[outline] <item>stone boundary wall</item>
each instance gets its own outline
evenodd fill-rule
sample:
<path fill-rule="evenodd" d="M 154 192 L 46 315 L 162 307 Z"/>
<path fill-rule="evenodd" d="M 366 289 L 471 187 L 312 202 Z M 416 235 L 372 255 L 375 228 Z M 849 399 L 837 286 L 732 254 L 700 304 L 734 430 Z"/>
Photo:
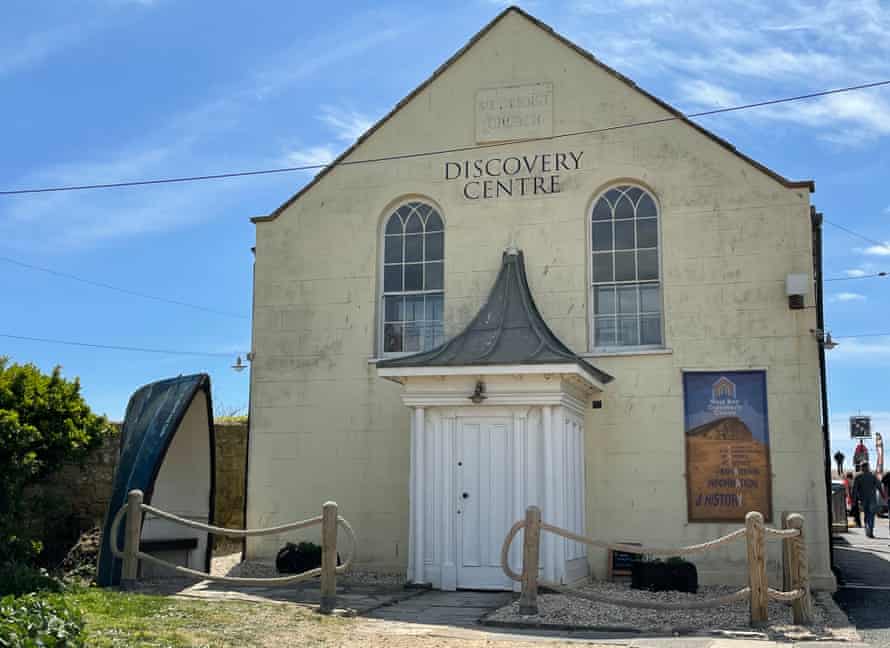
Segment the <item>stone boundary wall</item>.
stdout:
<path fill-rule="evenodd" d="M 244 514 L 247 456 L 247 423 L 216 423 L 215 428 L 216 450 L 216 479 L 215 522 L 217 526 L 232 528 L 244 528 Z"/>
<path fill-rule="evenodd" d="M 39 483 L 26 488 L 25 497 L 31 512 L 28 530 L 45 541 L 45 559 L 50 563 L 58 562 L 82 532 L 101 525 L 111 496 L 114 475 L 120 451 L 120 436 L 116 433 L 94 450 L 81 462 L 69 462 Z M 216 484 L 215 517 L 216 525 L 243 529 L 247 445 L 247 423 L 216 423 L 215 427 L 216 447 Z"/>

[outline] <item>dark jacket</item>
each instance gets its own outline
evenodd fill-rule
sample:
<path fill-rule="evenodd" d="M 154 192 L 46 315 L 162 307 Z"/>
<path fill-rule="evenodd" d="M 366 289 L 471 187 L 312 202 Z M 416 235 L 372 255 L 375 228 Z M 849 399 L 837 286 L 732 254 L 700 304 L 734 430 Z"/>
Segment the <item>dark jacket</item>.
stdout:
<path fill-rule="evenodd" d="M 861 501 L 863 510 L 869 513 L 877 513 L 881 507 L 881 499 L 882 487 L 881 483 L 875 475 L 871 472 L 863 472 L 854 478 L 853 489 L 853 494 L 854 500 Z"/>

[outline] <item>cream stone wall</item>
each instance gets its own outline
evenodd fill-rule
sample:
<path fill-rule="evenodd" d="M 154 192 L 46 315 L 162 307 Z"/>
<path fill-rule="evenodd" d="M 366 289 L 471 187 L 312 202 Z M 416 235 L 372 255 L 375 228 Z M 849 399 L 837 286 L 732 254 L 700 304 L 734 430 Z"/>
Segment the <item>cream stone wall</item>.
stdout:
<path fill-rule="evenodd" d="M 808 332 L 815 324 L 815 309 L 789 311 L 783 281 L 791 271 L 813 274 L 808 189 L 789 188 L 688 125 L 674 122 L 546 141 L 505 144 L 483 150 L 336 168 L 273 220 L 257 223 L 248 508 L 248 527 L 264 526 L 319 513 L 324 500 L 335 499 L 360 536 L 362 564 L 385 571 L 406 569 L 408 521 L 409 411 L 399 402 L 400 387 L 378 377 L 370 359 L 376 356 L 381 223 L 391 207 L 407 197 L 423 197 L 438 206 L 445 221 L 445 335 L 458 333 L 482 304 L 499 268 L 503 249 L 512 242 L 524 251 L 531 289 L 543 316 L 556 334 L 576 352 L 588 351 L 588 219 L 592 201 L 606 186 L 631 181 L 649 188 L 659 201 L 666 351 L 654 354 L 590 358 L 593 363 L 616 377 L 604 393 L 604 408 L 588 411 L 586 449 L 588 532 L 601 539 L 686 543 L 716 536 L 736 525 L 686 524 L 682 369 L 767 369 L 774 510 L 802 512 L 807 518 L 814 583 L 830 587 L 819 408 L 817 343 Z M 669 112 L 518 14 L 511 12 L 351 153 L 349 160 L 475 144 L 474 98 L 477 89 L 538 82 L 552 82 L 554 134 L 666 117 Z M 444 180 L 445 162 L 512 154 L 583 151 L 581 170 L 561 173 L 561 193 L 550 196 L 467 201 L 460 182 Z M 727 579 L 741 573 L 742 543 L 699 563 L 703 578 Z M 268 536 L 248 541 L 248 556 L 270 556 L 285 540 Z M 590 563 L 595 574 L 605 574 L 605 557 L 593 552 Z"/>

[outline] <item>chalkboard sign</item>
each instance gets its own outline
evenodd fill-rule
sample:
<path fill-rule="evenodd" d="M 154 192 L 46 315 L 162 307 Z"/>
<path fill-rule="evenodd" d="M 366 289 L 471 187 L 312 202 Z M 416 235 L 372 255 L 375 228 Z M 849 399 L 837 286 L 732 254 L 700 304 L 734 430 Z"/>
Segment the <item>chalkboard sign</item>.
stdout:
<path fill-rule="evenodd" d="M 621 551 L 609 550 L 608 554 L 609 566 L 609 579 L 620 577 L 630 577 L 632 564 L 638 554 Z M 620 544 L 640 546 L 640 543 L 630 542 L 624 542 Z"/>

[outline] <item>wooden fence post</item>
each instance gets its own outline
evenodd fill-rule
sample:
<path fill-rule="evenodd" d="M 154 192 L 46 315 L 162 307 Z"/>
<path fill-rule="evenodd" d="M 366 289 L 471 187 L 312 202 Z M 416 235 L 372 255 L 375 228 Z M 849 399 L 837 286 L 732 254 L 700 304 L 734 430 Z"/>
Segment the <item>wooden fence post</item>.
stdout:
<path fill-rule="evenodd" d="M 746 516 L 747 561 L 750 593 L 750 622 L 752 626 L 765 624 L 768 619 L 768 586 L 766 569 L 765 550 L 764 521 L 763 514 L 752 510 Z"/>
<path fill-rule="evenodd" d="M 127 590 L 134 589 L 138 575 L 138 558 L 137 554 L 139 550 L 141 531 L 143 492 L 139 490 L 130 490 L 127 497 L 127 508 L 125 529 L 124 552 L 121 581 L 121 588 Z"/>
<path fill-rule="evenodd" d="M 537 596 L 540 546 L 541 516 L 540 508 L 536 506 L 529 506 L 526 511 L 526 524 L 524 533 L 522 575 L 522 588 L 519 607 L 519 614 L 524 615 L 534 615 L 538 614 Z"/>
<path fill-rule="evenodd" d="M 812 623 L 812 608 L 810 592 L 808 568 L 808 558 L 804 528 L 804 517 L 799 514 L 791 514 L 788 519 L 789 528 L 798 530 L 801 534 L 791 539 L 790 544 L 791 567 L 790 571 L 791 581 L 791 589 L 800 589 L 804 592 L 802 597 L 792 601 L 793 623 L 800 625 L 807 625 Z"/>
<path fill-rule="evenodd" d="M 792 543 L 784 539 L 781 541 L 782 549 L 782 591 L 788 591 L 793 589 L 793 582 L 791 556 L 791 547 Z M 786 511 L 781 513 L 781 528 L 784 530 L 790 529 L 788 522 L 789 513 Z"/>
<path fill-rule="evenodd" d="M 337 548 L 338 507 L 335 502 L 329 502 L 324 503 L 322 518 L 322 534 L 321 584 L 319 612 L 329 614 L 336 608 L 336 582 Z"/>

